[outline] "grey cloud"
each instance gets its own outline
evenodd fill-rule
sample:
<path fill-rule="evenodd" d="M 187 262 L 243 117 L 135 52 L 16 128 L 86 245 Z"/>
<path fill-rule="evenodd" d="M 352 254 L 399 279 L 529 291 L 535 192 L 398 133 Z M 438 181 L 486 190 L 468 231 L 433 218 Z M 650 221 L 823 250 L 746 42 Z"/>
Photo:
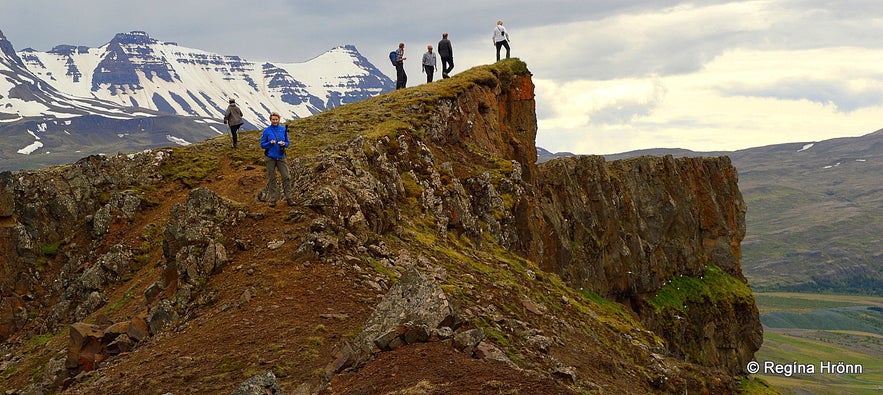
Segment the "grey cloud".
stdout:
<path fill-rule="evenodd" d="M 730 96 L 742 96 L 772 98 L 788 100 L 807 100 L 826 105 L 834 105 L 839 112 L 848 113 L 862 108 L 871 107 L 883 104 L 883 89 L 876 87 L 867 87 L 860 89 L 851 88 L 847 85 L 847 81 L 811 79 L 793 79 L 789 80 L 779 81 L 774 84 L 760 87 L 733 87 L 720 89 L 722 94 Z"/>
<path fill-rule="evenodd" d="M 655 106 L 655 103 L 626 102 L 622 102 L 596 111 L 593 111 L 590 115 L 590 123 L 596 125 L 606 125 L 629 124 L 635 117 L 649 115 Z"/>

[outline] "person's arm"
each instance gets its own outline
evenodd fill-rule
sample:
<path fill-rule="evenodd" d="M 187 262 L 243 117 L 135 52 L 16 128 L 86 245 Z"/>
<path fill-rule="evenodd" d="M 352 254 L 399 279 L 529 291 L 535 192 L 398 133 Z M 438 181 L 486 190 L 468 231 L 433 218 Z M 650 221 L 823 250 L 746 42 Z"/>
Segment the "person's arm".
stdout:
<path fill-rule="evenodd" d="M 265 149 L 269 149 L 273 144 L 270 139 L 268 132 L 267 134 L 267 129 L 265 129 L 262 134 L 261 137 L 261 148 Z"/>

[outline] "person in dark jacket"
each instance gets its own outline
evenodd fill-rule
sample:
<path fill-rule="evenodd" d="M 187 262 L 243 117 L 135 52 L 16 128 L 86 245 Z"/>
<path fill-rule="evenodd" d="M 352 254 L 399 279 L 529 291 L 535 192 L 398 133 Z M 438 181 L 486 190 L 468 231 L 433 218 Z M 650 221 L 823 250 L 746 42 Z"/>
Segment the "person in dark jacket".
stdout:
<path fill-rule="evenodd" d="M 453 69 L 454 65 L 453 60 L 453 52 L 451 43 L 448 37 L 448 33 L 446 32 L 442 34 L 442 40 L 440 40 L 437 46 L 437 53 L 441 59 L 442 67 L 442 78 L 449 78 L 449 72 Z"/>
<path fill-rule="evenodd" d="M 407 80 L 407 76 L 405 72 L 404 67 L 403 61 L 407 59 L 404 55 L 404 50 L 405 44 L 400 42 L 397 52 L 396 50 L 396 68 L 397 74 L 396 89 L 402 89 L 406 87 Z"/>
<path fill-rule="evenodd" d="M 229 99 L 229 104 L 224 117 L 224 123 L 229 126 L 232 138 L 232 147 L 236 149 L 238 142 L 238 138 L 237 133 L 239 128 L 243 125 L 242 112 L 236 104 L 234 99 Z"/>
<path fill-rule="evenodd" d="M 275 176 L 276 170 L 278 169 L 281 179 L 284 197 L 289 206 L 293 206 L 294 203 L 291 197 L 291 189 L 289 171 L 286 155 L 286 149 L 290 143 L 287 132 L 287 128 L 283 125 L 280 125 L 280 115 L 274 111 L 270 116 L 271 125 L 264 129 L 261 136 L 261 146 L 265 151 L 265 160 L 268 178 L 267 191 L 267 197 L 270 207 L 275 207 L 278 197 L 278 188 Z"/>

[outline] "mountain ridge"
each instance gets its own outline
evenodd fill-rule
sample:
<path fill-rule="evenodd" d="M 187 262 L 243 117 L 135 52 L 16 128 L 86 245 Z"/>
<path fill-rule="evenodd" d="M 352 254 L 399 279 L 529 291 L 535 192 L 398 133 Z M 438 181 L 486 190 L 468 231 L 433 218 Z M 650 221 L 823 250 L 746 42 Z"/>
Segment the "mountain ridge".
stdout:
<path fill-rule="evenodd" d="M 29 172 L 0 172 L 0 259 L 2 266 L 0 319 L 3 341 L 0 384 L 25 392 L 100 393 L 158 392 L 227 393 L 248 380 L 274 383 L 288 392 L 335 394 L 416 390 L 435 391 L 555 393 L 615 392 L 628 394 L 738 391 L 745 363 L 759 346 L 761 330 L 751 291 L 740 272 L 739 242 L 744 234 L 744 211 L 733 168 L 726 158 L 690 159 L 653 158 L 606 163 L 600 158 L 562 160 L 551 166 L 536 166 L 536 108 L 530 72 L 521 60 L 511 59 L 465 71 L 449 79 L 393 92 L 286 123 L 294 137 L 289 153 L 295 206 L 268 207 L 262 186 L 266 183 L 256 131 L 244 132 L 236 150 L 219 137 L 197 144 L 111 157 L 91 156 L 74 164 Z"/>

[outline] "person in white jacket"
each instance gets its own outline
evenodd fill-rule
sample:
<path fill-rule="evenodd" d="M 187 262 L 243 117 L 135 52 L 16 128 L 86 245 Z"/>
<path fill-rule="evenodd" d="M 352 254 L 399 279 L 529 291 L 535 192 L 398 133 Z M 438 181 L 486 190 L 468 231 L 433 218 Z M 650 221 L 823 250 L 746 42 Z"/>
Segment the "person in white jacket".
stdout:
<path fill-rule="evenodd" d="M 498 20 L 497 25 L 494 29 L 493 36 L 493 41 L 496 48 L 496 60 L 499 61 L 500 59 L 500 51 L 501 47 L 506 47 L 506 58 L 508 59 L 510 56 L 509 35 L 503 24 L 503 20 Z"/>

